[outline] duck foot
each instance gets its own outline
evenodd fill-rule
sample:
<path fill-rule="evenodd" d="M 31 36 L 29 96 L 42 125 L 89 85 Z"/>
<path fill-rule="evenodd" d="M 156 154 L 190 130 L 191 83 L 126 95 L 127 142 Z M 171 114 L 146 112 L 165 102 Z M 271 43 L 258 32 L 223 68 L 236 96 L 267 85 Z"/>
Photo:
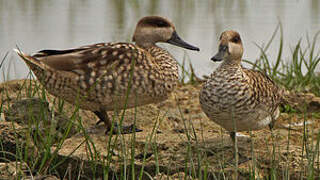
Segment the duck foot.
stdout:
<path fill-rule="evenodd" d="M 134 126 L 134 124 L 132 124 L 128 126 L 119 126 L 115 121 L 114 123 L 114 128 L 113 126 L 112 134 L 118 134 L 119 131 L 121 135 L 122 134 L 128 134 L 136 132 L 141 132 L 142 130 Z M 103 122 L 107 128 L 105 134 L 109 134 L 110 131 L 112 126 L 112 122 L 108 116 L 106 112 L 107 111 L 101 110 L 99 111 L 94 111 L 95 114 L 99 117 L 99 121 L 95 124 L 98 125 Z"/>
<path fill-rule="evenodd" d="M 96 126 L 97 126 L 102 123 L 104 123 L 104 121 L 100 119 L 96 122 Z"/>
<path fill-rule="evenodd" d="M 238 165 L 245 163 L 251 160 L 252 160 L 252 158 L 241 154 L 242 153 L 238 152 Z M 228 161 L 227 159 L 226 164 L 230 164 L 228 165 L 233 164 L 234 166 L 235 162 L 235 157 L 233 156 L 229 159 L 228 157 Z"/>
<path fill-rule="evenodd" d="M 120 131 L 120 134 L 130 134 L 136 132 L 142 132 L 142 130 L 134 126 L 136 125 L 132 124 L 128 126 L 119 126 L 116 122 L 113 128 L 112 132 L 113 136 L 114 134 L 118 134 Z M 110 129 L 106 131 L 105 134 L 109 134 L 111 129 Z"/>
<path fill-rule="evenodd" d="M 238 165 L 239 165 L 248 161 L 252 160 L 252 158 L 250 157 L 245 156 L 240 153 L 238 153 L 239 158 Z"/>

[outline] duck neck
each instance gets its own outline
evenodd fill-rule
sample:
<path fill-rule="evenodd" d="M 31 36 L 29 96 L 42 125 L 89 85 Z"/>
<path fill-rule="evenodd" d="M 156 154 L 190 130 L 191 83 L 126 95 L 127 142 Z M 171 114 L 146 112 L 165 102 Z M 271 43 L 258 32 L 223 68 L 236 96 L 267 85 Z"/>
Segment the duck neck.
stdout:
<path fill-rule="evenodd" d="M 151 55 L 159 66 L 161 71 L 165 73 L 164 75 L 169 77 L 172 81 L 177 81 L 178 79 L 178 63 L 170 53 L 164 49 L 161 48 L 155 45 L 147 48 L 145 48 Z"/>
<path fill-rule="evenodd" d="M 232 59 L 233 60 L 229 59 L 225 59 L 220 66 L 222 68 L 234 68 L 236 69 L 241 68 L 241 59 L 236 59 L 238 60 Z"/>
<path fill-rule="evenodd" d="M 136 46 L 137 45 L 142 48 L 147 49 L 157 45 L 154 44 L 156 43 L 151 42 L 147 41 L 149 42 L 136 42 Z"/>

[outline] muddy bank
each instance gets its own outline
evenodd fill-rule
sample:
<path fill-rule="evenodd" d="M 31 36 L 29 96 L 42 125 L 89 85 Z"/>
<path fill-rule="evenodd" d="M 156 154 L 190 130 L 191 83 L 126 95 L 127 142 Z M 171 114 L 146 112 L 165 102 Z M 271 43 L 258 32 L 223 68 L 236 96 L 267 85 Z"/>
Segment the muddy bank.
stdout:
<path fill-rule="evenodd" d="M 86 177 L 99 177 L 105 175 L 106 164 L 110 165 L 110 177 L 120 176 L 125 167 L 130 175 L 131 169 L 131 157 L 134 157 L 134 163 L 137 175 L 142 168 L 152 177 L 159 179 L 163 178 L 176 179 L 195 176 L 206 175 L 211 179 L 215 177 L 232 176 L 234 172 L 234 162 L 232 144 L 227 132 L 208 119 L 201 110 L 198 99 L 198 95 L 201 84 L 195 85 L 180 85 L 167 101 L 157 104 L 153 104 L 126 110 L 124 117 L 124 124 L 132 124 L 136 118 L 136 126 L 144 130 L 138 133 L 110 137 L 106 135 L 103 125 L 96 126 L 97 118 L 92 112 L 80 110 L 66 102 L 62 103 L 57 99 L 45 92 L 36 82 L 28 80 L 21 80 L 7 82 L 0 85 L 2 111 L 0 125 L 16 123 L 23 131 L 21 136 L 22 140 L 28 135 L 33 142 L 27 144 L 33 146 L 36 152 L 43 151 L 46 145 L 41 143 L 49 141 L 44 137 L 48 136 L 46 129 L 51 129 L 51 133 L 56 135 L 51 147 L 52 152 L 57 149 L 61 138 L 65 139 L 56 157 L 56 161 L 64 161 L 55 170 L 55 176 L 59 176 L 68 172 L 71 177 L 77 176 Z M 320 116 L 313 112 L 318 112 L 319 99 L 311 94 L 300 94 L 292 97 L 298 97 L 295 106 L 299 107 L 303 104 L 308 104 L 306 113 L 282 113 L 276 124 L 272 133 L 266 128 L 262 130 L 253 132 L 243 132 L 244 137 L 239 137 L 239 148 L 242 158 L 240 158 L 239 171 L 240 177 L 246 179 L 252 172 L 254 166 L 256 177 L 268 177 L 272 168 L 276 170 L 279 177 L 283 177 L 286 170 L 290 169 L 291 177 L 306 177 L 310 166 L 310 156 L 315 149 L 317 141 L 317 136 L 320 131 Z M 11 134 L 15 129 L 8 125 L 6 129 L 0 128 L 1 142 L 5 142 L 6 133 Z M 45 110 L 30 113 L 29 106 L 35 107 L 38 102 Z M 12 142 L 5 151 L 16 153 L 15 137 Z M 317 153 L 311 166 L 315 167 L 319 166 L 319 157 Z M 32 121 L 36 126 L 29 119 L 32 113 L 33 120 L 42 119 L 49 120 L 44 122 Z M 43 132 L 42 136 L 34 138 L 32 134 L 40 134 Z M 121 119 L 121 115 L 115 116 L 115 120 Z M 44 116 L 33 116 L 46 112 Z M 27 103 L 20 102 L 31 102 L 31 105 L 23 106 Z M 15 160 L 7 158 L 7 163 Z M 108 150 L 111 143 L 113 151 Z M 67 128 L 68 136 L 64 137 Z M 142 177 L 149 178 L 145 173 Z M 46 95 L 46 101 L 41 103 Z M 40 108 L 32 108 L 36 111 Z M 109 112 L 110 117 L 114 114 Z M 93 159 L 96 164 L 92 165 Z M 50 172 L 44 170 L 45 174 Z M 305 99 L 302 104 L 301 99 Z M 96 167 L 93 172 L 92 167 Z"/>

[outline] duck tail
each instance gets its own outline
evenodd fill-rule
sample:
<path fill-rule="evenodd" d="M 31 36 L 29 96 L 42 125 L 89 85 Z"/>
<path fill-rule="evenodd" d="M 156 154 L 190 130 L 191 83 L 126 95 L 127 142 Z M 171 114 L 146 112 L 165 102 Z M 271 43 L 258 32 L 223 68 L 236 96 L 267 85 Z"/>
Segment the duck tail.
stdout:
<path fill-rule="evenodd" d="M 37 59 L 32 56 L 29 55 L 23 52 L 19 49 L 14 49 L 14 50 L 24 61 L 31 70 L 37 77 L 39 79 L 45 75 L 46 71 L 47 71 L 52 68 L 42 63 Z"/>
<path fill-rule="evenodd" d="M 26 54 L 19 49 L 14 49 L 14 50 L 25 62 L 32 70 L 32 66 L 36 65 L 39 66 L 40 66 L 40 62 L 38 60 L 27 54 Z"/>
<path fill-rule="evenodd" d="M 300 112 L 319 112 L 320 104 L 320 98 L 311 93 L 305 93 L 292 91 L 286 90 L 283 95 L 284 103 L 289 105 Z"/>

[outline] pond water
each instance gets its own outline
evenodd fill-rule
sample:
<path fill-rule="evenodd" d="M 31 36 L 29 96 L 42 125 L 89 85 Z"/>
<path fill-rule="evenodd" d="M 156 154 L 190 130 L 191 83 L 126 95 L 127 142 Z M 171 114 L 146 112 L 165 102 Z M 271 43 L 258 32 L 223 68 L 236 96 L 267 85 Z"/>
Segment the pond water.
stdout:
<path fill-rule="evenodd" d="M 245 51 L 244 58 L 253 61 L 260 55 L 259 50 L 255 43 L 261 46 L 268 41 L 279 23 L 282 22 L 285 48 L 283 58 L 289 59 L 293 46 L 303 37 L 303 44 L 307 44 L 306 38 L 308 34 L 311 39 L 320 29 L 320 0 L 267 0 L 263 1 L 241 0 L 141 0 L 56 0 L 52 1 L 38 0 L 0 0 L 0 61 L 8 51 L 9 53 L 0 71 L 0 81 L 26 78 L 29 71 L 25 64 L 12 50 L 17 46 L 22 50 L 29 53 L 48 48 L 59 49 L 75 47 L 98 42 L 121 41 L 131 41 L 131 36 L 134 30 L 136 23 L 141 17 L 149 15 L 158 15 L 167 17 L 175 24 L 178 34 L 186 41 L 201 48 L 200 52 L 187 51 L 171 45 L 160 44 L 173 54 L 180 63 L 186 56 L 191 62 L 197 75 L 201 76 L 210 74 L 218 64 L 209 60 L 217 51 L 218 38 L 223 30 L 232 29 L 239 31 L 244 44 Z M 272 58 L 276 58 L 277 51 L 279 44 L 279 32 L 267 54 Z"/>

